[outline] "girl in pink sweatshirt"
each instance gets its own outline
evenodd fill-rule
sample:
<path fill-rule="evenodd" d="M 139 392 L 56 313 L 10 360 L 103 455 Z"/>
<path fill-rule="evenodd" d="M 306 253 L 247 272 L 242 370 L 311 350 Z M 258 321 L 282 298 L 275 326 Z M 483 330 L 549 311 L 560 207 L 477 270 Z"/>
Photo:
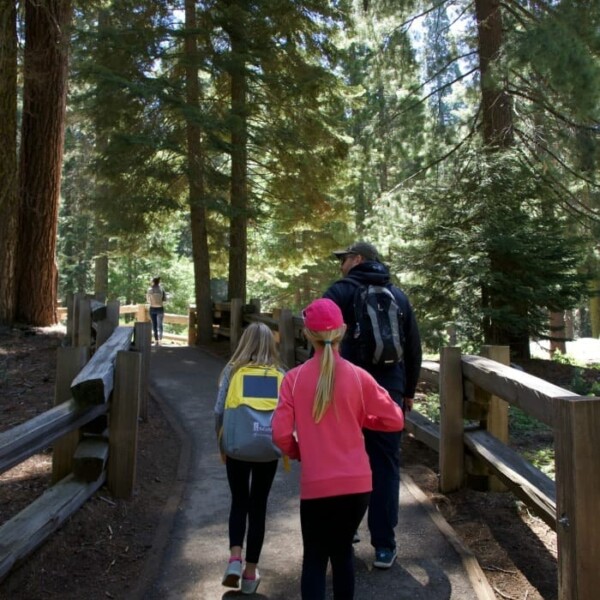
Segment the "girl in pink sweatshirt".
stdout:
<path fill-rule="evenodd" d="M 320 600 L 325 598 L 327 564 L 331 560 L 334 599 L 347 600 L 354 598 L 354 568 L 352 544 L 353 536 L 367 509 L 372 488 L 372 475 L 362 433 L 363 428 L 385 431 L 401 431 L 405 424 L 401 409 L 367 372 L 339 356 L 339 346 L 346 329 L 339 307 L 330 299 L 317 299 L 303 311 L 305 334 L 315 349 L 315 356 L 286 374 L 281 386 L 279 403 L 272 420 L 273 440 L 284 454 L 301 462 L 300 516 L 304 550 L 300 591 L 304 600 Z"/>

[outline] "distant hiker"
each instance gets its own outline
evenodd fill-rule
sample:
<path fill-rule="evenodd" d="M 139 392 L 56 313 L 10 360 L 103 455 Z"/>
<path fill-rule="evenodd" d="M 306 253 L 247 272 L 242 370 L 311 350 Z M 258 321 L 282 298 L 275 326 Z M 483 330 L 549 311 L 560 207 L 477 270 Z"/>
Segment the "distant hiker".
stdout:
<path fill-rule="evenodd" d="M 152 322 L 154 337 L 156 345 L 159 345 L 163 337 L 164 303 L 167 299 L 167 295 L 160 283 L 160 277 L 153 277 L 151 285 L 146 292 L 146 299 L 149 306 L 150 317 Z"/>
<path fill-rule="evenodd" d="M 410 412 L 420 372 L 422 353 L 419 331 L 412 307 L 406 295 L 390 282 L 390 271 L 381 261 L 377 249 L 368 242 L 357 242 L 332 254 L 339 260 L 343 278 L 333 283 L 323 296 L 332 300 L 340 307 L 348 330 L 340 346 L 340 352 L 343 357 L 367 370 L 403 410 Z M 364 430 L 365 443 L 373 475 L 373 489 L 369 503 L 368 520 L 371 544 L 375 550 L 374 568 L 388 569 L 393 565 L 397 555 L 394 529 L 398 522 L 400 471 L 400 433 Z"/>
<path fill-rule="evenodd" d="M 385 431 L 400 431 L 404 425 L 403 412 L 386 391 L 365 371 L 339 356 L 339 345 L 347 329 L 339 307 L 329 299 L 318 299 L 303 311 L 305 335 L 314 348 L 314 356 L 285 375 L 280 392 L 280 400 L 272 419 L 273 441 L 289 457 L 300 461 L 301 471 L 300 488 L 300 517 L 304 550 L 301 580 L 301 595 L 303 600 L 320 600 L 325 598 L 327 564 L 331 562 L 334 599 L 351 600 L 354 596 L 355 579 L 352 543 L 354 534 L 367 509 L 372 485 L 372 476 L 363 436 L 363 428 Z"/>
<path fill-rule="evenodd" d="M 246 595 L 255 593 L 260 582 L 260 576 L 257 568 L 264 540 L 267 501 L 279 461 L 271 456 L 262 460 L 242 460 L 225 454 L 224 458 L 231 495 L 231 504 L 229 518 L 229 535 L 230 557 L 222 581 L 223 586 L 237 588 L 241 584 L 241 592 Z M 217 434 L 220 444 L 227 406 L 243 404 L 247 395 L 264 403 L 277 399 L 283 373 L 273 334 L 267 325 L 260 323 L 251 323 L 243 333 L 236 350 L 220 375 L 217 400 L 214 408 Z M 270 424 L 256 427 L 259 434 L 267 433 L 269 445 L 271 445 L 271 435 Z M 242 571 L 242 551 L 245 537 L 247 542 L 245 567 Z M 235 374 L 243 374 L 249 381 L 238 381 Z M 253 374 L 249 366 L 256 367 L 257 374 Z M 232 393 L 238 397 L 231 399 Z M 277 369 L 273 374 L 272 366 Z"/>

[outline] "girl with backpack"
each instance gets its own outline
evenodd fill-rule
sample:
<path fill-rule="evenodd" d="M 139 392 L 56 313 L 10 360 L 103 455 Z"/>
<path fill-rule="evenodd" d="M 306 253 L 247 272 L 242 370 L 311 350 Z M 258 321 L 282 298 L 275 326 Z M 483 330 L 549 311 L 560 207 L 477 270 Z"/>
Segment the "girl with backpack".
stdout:
<path fill-rule="evenodd" d="M 379 386 L 370 374 L 339 356 L 339 346 L 346 330 L 340 308 L 330 299 L 320 299 L 313 302 L 303 311 L 305 335 L 314 348 L 314 356 L 286 374 L 282 383 L 279 402 L 272 419 L 273 441 L 289 458 L 301 460 L 300 497 L 300 517 L 304 550 L 301 580 L 301 595 L 303 600 L 321 600 L 325 598 L 327 564 L 331 562 L 334 599 L 349 600 L 354 597 L 353 537 L 367 509 L 372 488 L 372 475 L 362 432 L 363 428 L 385 431 L 401 431 L 404 425 L 403 412 L 383 387 Z"/>
<path fill-rule="evenodd" d="M 229 393 L 242 388 L 235 379 L 236 372 L 246 371 L 245 367 L 252 366 L 263 367 L 257 371 L 267 372 L 271 368 L 276 368 L 273 386 L 273 391 L 276 401 L 279 384 L 283 373 L 273 333 L 268 326 L 262 323 L 251 323 L 243 333 L 233 355 L 220 375 L 217 399 L 214 409 L 216 420 L 216 429 L 222 455 L 226 465 L 227 477 L 231 493 L 231 504 L 229 518 L 229 535 L 230 557 L 221 583 L 227 587 L 238 588 L 241 579 L 241 592 L 246 595 L 255 593 L 260 582 L 260 577 L 257 567 L 264 540 L 267 502 L 278 464 L 277 458 L 260 461 L 234 458 L 223 451 L 221 440 L 226 405 L 231 402 Z M 244 544 L 246 538 L 246 563 L 242 570 L 242 551 Z"/>

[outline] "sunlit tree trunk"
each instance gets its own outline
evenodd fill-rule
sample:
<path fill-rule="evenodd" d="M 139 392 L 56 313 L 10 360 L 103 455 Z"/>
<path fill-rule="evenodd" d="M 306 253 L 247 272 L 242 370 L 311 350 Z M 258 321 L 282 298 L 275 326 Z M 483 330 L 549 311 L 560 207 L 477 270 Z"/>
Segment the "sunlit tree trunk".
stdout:
<path fill-rule="evenodd" d="M 22 135 L 19 176 L 20 216 L 17 262 L 17 319 L 33 325 L 46 326 L 56 322 L 57 272 L 55 257 L 57 226 L 63 151 L 68 57 L 68 29 L 71 18 L 71 0 L 48 0 L 44 2 L 25 1 L 25 38 Z"/>
<path fill-rule="evenodd" d="M 17 53 L 16 10 L 15 1 L 0 1 L 0 141 L 0 183 L 0 257 L 0 323 L 10 323 L 14 321 L 16 296 L 15 279 L 15 266 L 17 242 L 18 220 L 17 150 Z"/>
<path fill-rule="evenodd" d="M 549 318 L 550 328 L 550 354 L 552 355 L 557 351 L 563 354 L 566 354 L 566 338 L 564 312 L 550 312 Z"/>
<path fill-rule="evenodd" d="M 197 316 L 197 334 L 196 339 L 198 343 L 208 343 L 212 338 L 212 307 L 210 281 L 210 260 L 208 244 L 207 217 L 204 201 L 204 159 L 202 147 L 200 126 L 193 116 L 199 109 L 200 91 L 198 72 L 197 24 L 194 0 L 185 0 L 185 16 L 186 34 L 185 43 L 186 65 L 186 101 L 192 116 L 187 118 L 186 128 L 187 134 L 189 198 L 191 221 L 192 246 L 195 278 L 195 296 Z"/>

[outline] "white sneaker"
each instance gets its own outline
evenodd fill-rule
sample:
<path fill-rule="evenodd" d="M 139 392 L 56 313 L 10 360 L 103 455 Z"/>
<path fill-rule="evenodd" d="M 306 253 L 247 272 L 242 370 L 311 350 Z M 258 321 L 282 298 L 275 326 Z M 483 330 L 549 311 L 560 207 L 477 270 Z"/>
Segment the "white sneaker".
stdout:
<path fill-rule="evenodd" d="M 242 563 L 241 559 L 237 560 L 233 560 L 229 562 L 225 571 L 222 582 L 223 586 L 234 588 L 238 588 L 242 572 Z"/>
<path fill-rule="evenodd" d="M 258 587 L 260 583 L 260 577 L 258 569 L 256 571 L 255 579 L 246 579 L 242 576 L 241 590 L 242 594 L 250 595 L 256 593 Z"/>

